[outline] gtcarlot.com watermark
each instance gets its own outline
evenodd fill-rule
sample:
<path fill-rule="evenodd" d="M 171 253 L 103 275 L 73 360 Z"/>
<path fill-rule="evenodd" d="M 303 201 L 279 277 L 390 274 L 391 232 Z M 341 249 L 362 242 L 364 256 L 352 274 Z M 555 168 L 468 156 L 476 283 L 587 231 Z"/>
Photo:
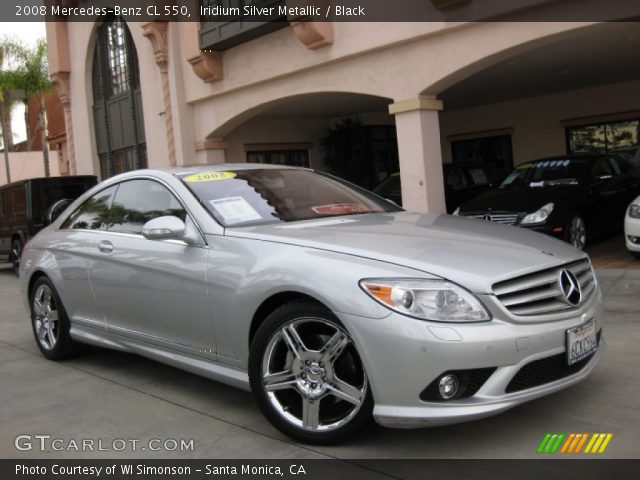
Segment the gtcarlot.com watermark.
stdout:
<path fill-rule="evenodd" d="M 155 438 L 142 440 L 137 438 L 94 439 L 90 438 L 72 439 L 58 438 L 48 434 L 22 434 L 15 437 L 14 442 L 15 448 L 20 451 L 28 451 L 55 452 L 59 451 L 78 452 L 111 452 L 134 451 L 169 452 L 185 452 L 194 451 L 195 444 L 193 439 L 174 439 L 170 438 L 162 439 Z"/>

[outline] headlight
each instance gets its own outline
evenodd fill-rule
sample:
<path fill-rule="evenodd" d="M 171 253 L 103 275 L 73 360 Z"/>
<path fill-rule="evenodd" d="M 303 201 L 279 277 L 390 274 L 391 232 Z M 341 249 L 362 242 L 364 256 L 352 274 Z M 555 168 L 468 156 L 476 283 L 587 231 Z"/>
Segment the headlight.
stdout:
<path fill-rule="evenodd" d="M 628 215 L 632 218 L 640 218 L 640 205 L 633 204 L 629 207 Z"/>
<path fill-rule="evenodd" d="M 548 203 L 538 210 L 537 211 L 527 215 L 522 219 L 521 224 L 533 224 L 544 223 L 552 212 L 554 208 L 554 203 Z"/>
<path fill-rule="evenodd" d="M 453 215 L 459 215 L 460 211 L 460 207 L 457 207 L 452 214 Z"/>
<path fill-rule="evenodd" d="M 471 293 L 459 286 L 443 280 L 383 279 L 365 279 L 360 281 L 360 285 L 364 291 L 376 300 L 391 309 L 402 314 L 422 319 L 443 322 L 472 322 L 487 321 L 491 319 L 490 315 L 477 298 Z"/>

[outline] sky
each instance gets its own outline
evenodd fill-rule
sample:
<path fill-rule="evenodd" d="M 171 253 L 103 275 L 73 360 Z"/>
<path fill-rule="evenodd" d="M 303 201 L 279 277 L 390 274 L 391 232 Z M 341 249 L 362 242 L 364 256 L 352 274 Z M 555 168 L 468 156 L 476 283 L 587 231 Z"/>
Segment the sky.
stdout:
<path fill-rule="evenodd" d="M 7 36 L 17 38 L 29 46 L 33 46 L 39 38 L 46 38 L 46 30 L 44 22 L 0 22 L 0 38 Z M 12 112 L 12 128 L 14 135 L 14 140 L 16 143 L 26 139 L 26 129 L 24 119 L 24 106 L 21 101 L 17 103 Z"/>

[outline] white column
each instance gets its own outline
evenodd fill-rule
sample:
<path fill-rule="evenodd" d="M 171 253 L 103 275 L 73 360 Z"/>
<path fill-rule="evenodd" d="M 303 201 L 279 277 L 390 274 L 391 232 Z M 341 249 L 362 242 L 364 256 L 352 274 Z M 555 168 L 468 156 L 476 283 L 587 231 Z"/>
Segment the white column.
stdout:
<path fill-rule="evenodd" d="M 406 210 L 418 212 L 446 213 L 444 190 L 442 159 L 438 113 L 442 108 L 442 102 L 432 97 L 420 97 L 415 99 L 400 101 L 389 106 L 389 112 L 395 116 L 399 154 L 399 159 L 403 206 Z"/>
<path fill-rule="evenodd" d="M 196 143 L 196 164 L 215 164 L 226 163 L 226 150 L 228 146 L 225 140 L 221 138 L 209 139 L 203 142 Z"/>

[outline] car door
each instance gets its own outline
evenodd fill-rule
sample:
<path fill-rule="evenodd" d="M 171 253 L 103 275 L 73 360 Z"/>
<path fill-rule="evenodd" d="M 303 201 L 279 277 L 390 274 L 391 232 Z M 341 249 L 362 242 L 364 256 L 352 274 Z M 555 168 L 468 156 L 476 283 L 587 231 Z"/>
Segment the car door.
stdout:
<path fill-rule="evenodd" d="M 117 188 L 113 186 L 100 190 L 87 199 L 64 220 L 58 230 L 50 235 L 52 240 L 49 246 L 50 251 L 55 258 L 57 267 L 62 279 L 63 287 L 61 294 L 68 314 L 73 322 L 79 323 L 103 329 L 107 327 L 105 318 L 97 303 L 90 284 L 90 276 L 100 258 L 99 253 L 95 246 L 100 234 L 106 227 L 106 221 L 109 209 Z"/>
<path fill-rule="evenodd" d="M 621 228 L 622 220 L 626 206 L 623 206 L 625 193 L 624 178 L 619 171 L 615 171 L 609 157 L 603 157 L 596 160 L 592 169 L 591 178 L 590 194 L 592 198 L 593 212 L 590 228 L 595 231 L 592 233 L 607 233 L 615 230 Z"/>
<path fill-rule="evenodd" d="M 640 167 L 633 162 L 632 160 L 622 156 L 613 156 L 609 158 L 615 172 L 623 176 L 621 181 L 623 190 L 621 201 L 625 211 L 627 206 L 640 194 Z"/>
<path fill-rule="evenodd" d="M 108 225 L 95 240 L 93 245 L 99 259 L 91 272 L 91 284 L 99 305 L 106 316 L 108 330 L 116 334 L 186 350 L 190 353 L 215 352 L 213 340 L 205 275 L 208 250 L 205 245 L 191 245 L 177 240 L 149 240 L 142 235 L 143 225 L 151 219 L 171 214 L 187 222 L 192 221 L 182 204 L 164 184 L 152 179 L 133 179 L 121 182 L 110 207 Z"/>
<path fill-rule="evenodd" d="M 0 258 L 7 258 L 10 250 L 10 241 L 11 237 L 9 215 L 9 190 L 5 189 L 0 191 Z"/>

